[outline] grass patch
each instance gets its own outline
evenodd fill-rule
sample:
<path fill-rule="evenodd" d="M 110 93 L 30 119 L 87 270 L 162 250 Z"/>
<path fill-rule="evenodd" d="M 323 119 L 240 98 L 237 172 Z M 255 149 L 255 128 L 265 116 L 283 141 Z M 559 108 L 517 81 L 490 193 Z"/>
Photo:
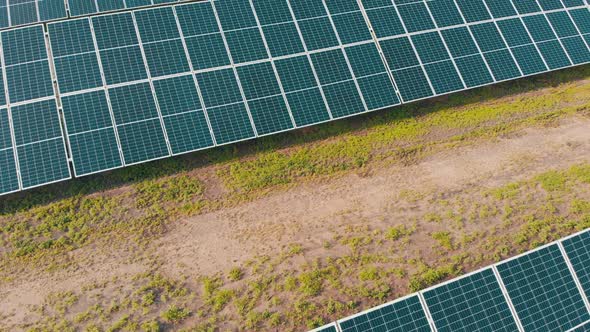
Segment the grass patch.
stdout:
<path fill-rule="evenodd" d="M 565 189 L 566 178 L 564 174 L 556 171 L 550 171 L 540 175 L 535 178 L 536 181 L 539 182 L 543 189 L 549 192 L 557 191 L 561 191 Z"/>
<path fill-rule="evenodd" d="M 135 185 L 136 197 L 136 204 L 140 207 L 148 207 L 157 204 L 170 203 L 168 202 L 179 203 L 189 202 L 202 195 L 204 187 L 198 179 L 184 175 L 180 175 L 170 178 L 143 181 Z"/>
<path fill-rule="evenodd" d="M 228 274 L 228 279 L 232 281 L 237 281 L 243 278 L 243 272 L 240 268 L 236 267 L 230 270 Z"/>
<path fill-rule="evenodd" d="M 404 225 L 400 225 L 398 226 L 390 227 L 386 230 L 385 237 L 387 239 L 391 241 L 395 241 L 403 237 L 409 236 L 415 232 L 415 227 L 410 228 Z"/>
<path fill-rule="evenodd" d="M 378 280 L 380 276 L 379 277 L 379 272 L 377 268 L 373 266 L 369 266 L 360 271 L 359 276 L 359 280 L 364 281 L 371 281 Z"/>
<path fill-rule="evenodd" d="M 446 266 L 435 267 L 435 268 L 424 265 L 419 272 L 411 277 L 409 283 L 409 288 L 411 292 L 416 292 L 428 287 L 436 284 L 448 278 L 459 275 L 462 271 L 454 264 L 444 265 Z"/>
<path fill-rule="evenodd" d="M 172 305 L 167 310 L 162 313 L 162 318 L 167 321 L 171 323 L 178 323 L 187 318 L 191 314 L 189 310 Z"/>
<path fill-rule="evenodd" d="M 509 184 L 489 191 L 489 192 L 491 196 L 498 200 L 507 200 L 512 199 L 518 195 L 520 190 L 521 184 L 517 183 L 511 183 Z"/>
<path fill-rule="evenodd" d="M 445 232 L 436 232 L 432 233 L 432 238 L 437 241 L 440 246 L 448 250 L 453 250 L 454 248 L 451 235 L 449 232 L 443 231 Z"/>

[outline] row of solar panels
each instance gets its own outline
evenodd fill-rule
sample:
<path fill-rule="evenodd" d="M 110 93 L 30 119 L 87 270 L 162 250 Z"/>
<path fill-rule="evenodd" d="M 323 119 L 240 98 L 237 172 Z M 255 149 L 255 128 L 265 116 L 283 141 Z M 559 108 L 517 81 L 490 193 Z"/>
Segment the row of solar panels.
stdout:
<path fill-rule="evenodd" d="M 533 331 L 544 332 L 561 331 L 575 331 L 580 332 L 590 330 L 590 229 L 492 266 L 380 306 L 317 329 L 312 332 L 412 332 L 416 331 L 475 332 L 492 331 L 496 332 Z"/>
<path fill-rule="evenodd" d="M 289 130 L 448 93 L 590 62 L 590 10 L 581 0 L 409 0 L 393 2 L 389 0 L 255 0 L 218 0 L 145 9 L 62 21 L 0 32 L 2 46 L 1 67 L 5 95 L 0 98 L 0 126 L 3 142 L 0 148 L 0 192 L 7 193 L 70 178 L 69 159 L 76 177 Z"/>
<path fill-rule="evenodd" d="M 105 12 L 152 6 L 169 3 L 193 1 L 191 0 L 0 0 L 0 29 L 26 25 L 43 22 L 65 19 L 69 17 L 76 17 Z"/>

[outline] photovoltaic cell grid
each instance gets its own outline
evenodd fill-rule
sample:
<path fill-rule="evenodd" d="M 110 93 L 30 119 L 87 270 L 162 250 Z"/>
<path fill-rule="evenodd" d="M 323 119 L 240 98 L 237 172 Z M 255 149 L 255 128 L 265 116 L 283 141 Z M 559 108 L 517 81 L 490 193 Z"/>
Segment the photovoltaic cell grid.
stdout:
<path fill-rule="evenodd" d="M 387 60 L 404 102 L 426 98 L 442 94 L 588 62 L 590 61 L 590 49 L 588 43 L 590 14 L 582 1 L 558 1 L 461 0 L 393 1 L 363 0 L 367 15 Z"/>
<path fill-rule="evenodd" d="M 193 0 L 0 0 L 0 29 L 51 21 L 65 19 L 69 17 L 79 17 L 106 12 L 115 11 L 173 3 L 191 1 Z"/>
<path fill-rule="evenodd" d="M 563 241 L 563 246 L 583 289 L 588 300 L 590 300 L 590 232 L 587 232 Z"/>
<path fill-rule="evenodd" d="M 568 268 L 566 262 L 557 245 L 556 244 L 499 265 L 498 270 L 523 326 L 526 331 L 564 331 L 572 328 L 590 319 L 590 315 L 582 297 Z"/>
<path fill-rule="evenodd" d="M 518 330 L 515 320 L 506 301 L 492 269 L 491 268 L 424 292 L 424 297 L 438 331 L 504 331 L 508 332 Z"/>
<path fill-rule="evenodd" d="M 0 0 L 0 29 L 5 28 L 58 19 L 65 18 L 67 17 L 66 6 L 65 0 Z"/>
<path fill-rule="evenodd" d="M 567 332 L 589 332 L 590 330 L 590 322 L 587 322 L 583 324 L 582 325 L 575 328 Z"/>
<path fill-rule="evenodd" d="M 318 3 L 315 7 L 304 6 L 300 1 L 293 5 L 287 1 L 260 1 L 225 0 L 164 7 L 51 23 L 48 28 L 76 177 L 113 168 L 283 131 L 358 113 L 399 104 L 396 92 L 356 1 Z M 338 32 L 338 26 L 354 27 L 347 33 Z"/>
<path fill-rule="evenodd" d="M 112 11 L 137 8 L 163 4 L 180 2 L 186 0 L 67 0 L 69 4 L 70 15 L 73 17 Z"/>
<path fill-rule="evenodd" d="M 297 1 L 291 0 L 218 0 L 166 6 L 57 22 L 48 24 L 48 31 L 71 157 L 75 175 L 79 176 L 293 129 L 437 95 L 590 61 L 590 12 L 582 1 L 434 0 Z M 53 95 L 47 56 L 43 58 L 45 41 L 32 39 L 32 51 L 16 64 L 8 60 L 4 67 L 11 104 Z M 98 10 L 114 10 L 116 1 L 84 1 Z M 163 3 L 126 0 L 125 8 Z M 19 57 L 19 48 L 5 47 L 7 60 Z"/>
<path fill-rule="evenodd" d="M 34 187 L 70 178 L 70 173 L 60 119 L 50 71 L 50 65 L 42 25 L 3 31 L 1 35 L 2 53 L 1 51 L 2 78 L 5 94 L 0 100 L 7 108 L 0 110 L 0 134 L 2 143 L 0 145 L 0 161 L 2 168 L 0 187 L 3 192 L 10 192 Z"/>

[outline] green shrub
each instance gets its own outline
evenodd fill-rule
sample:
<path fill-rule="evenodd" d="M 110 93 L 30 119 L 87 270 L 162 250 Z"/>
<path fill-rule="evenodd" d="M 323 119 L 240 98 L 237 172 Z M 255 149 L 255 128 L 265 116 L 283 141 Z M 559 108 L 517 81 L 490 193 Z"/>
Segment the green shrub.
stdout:
<path fill-rule="evenodd" d="M 234 297 L 235 293 L 233 290 L 218 290 L 207 301 L 208 304 L 212 306 L 212 309 L 216 312 L 217 312 L 223 309 L 228 302 Z"/>
<path fill-rule="evenodd" d="M 171 323 L 177 323 L 185 319 L 190 315 L 190 311 L 189 310 L 172 305 L 167 310 L 162 313 L 162 318 Z"/>
<path fill-rule="evenodd" d="M 238 267 L 234 267 L 229 271 L 228 276 L 229 280 L 233 281 L 237 281 L 243 278 L 243 271 Z"/>
<path fill-rule="evenodd" d="M 582 164 L 580 165 L 572 166 L 568 172 L 568 175 L 578 181 L 585 183 L 590 183 L 590 164 Z"/>
<path fill-rule="evenodd" d="M 142 322 L 141 328 L 143 332 L 160 332 L 161 330 L 161 328 L 159 322 L 155 320 L 150 320 L 152 321 L 147 321 L 143 323 Z"/>
<path fill-rule="evenodd" d="M 511 183 L 502 187 L 493 189 L 489 193 L 495 198 L 499 200 L 511 199 L 512 198 L 516 197 L 520 191 L 521 185 L 518 183 Z"/>
<path fill-rule="evenodd" d="M 564 175 L 556 171 L 550 171 L 537 176 L 535 180 L 541 184 L 542 188 L 549 192 L 556 191 L 560 191 L 565 189 L 565 185 L 566 179 Z"/>
<path fill-rule="evenodd" d="M 155 303 L 155 296 L 154 292 L 150 291 L 147 292 L 147 293 L 142 296 L 142 304 L 145 306 L 149 306 Z"/>
<path fill-rule="evenodd" d="M 379 273 L 376 267 L 372 266 L 368 267 L 367 267 L 360 271 L 359 275 L 359 279 L 362 281 L 376 280 L 379 279 Z"/>
<path fill-rule="evenodd" d="M 451 236 L 449 232 L 435 232 L 433 233 L 432 234 L 432 238 L 438 242 L 440 246 L 441 246 L 449 250 L 455 249 L 454 248 Z"/>
<path fill-rule="evenodd" d="M 460 274 L 461 270 L 456 266 L 450 263 L 449 265 L 432 268 L 425 266 L 421 269 L 421 271 L 411 277 L 409 287 L 412 292 L 416 292 L 433 285 L 447 278 Z"/>
<path fill-rule="evenodd" d="M 385 234 L 386 239 L 393 241 L 400 239 L 402 237 L 410 235 L 414 232 L 414 229 L 409 228 L 404 225 L 401 225 L 397 226 L 388 228 Z"/>
<path fill-rule="evenodd" d="M 299 281 L 299 288 L 300 292 L 308 296 L 315 296 L 320 294 L 322 290 L 323 280 L 323 275 L 320 270 L 317 269 L 312 271 L 301 274 L 298 279 Z"/>

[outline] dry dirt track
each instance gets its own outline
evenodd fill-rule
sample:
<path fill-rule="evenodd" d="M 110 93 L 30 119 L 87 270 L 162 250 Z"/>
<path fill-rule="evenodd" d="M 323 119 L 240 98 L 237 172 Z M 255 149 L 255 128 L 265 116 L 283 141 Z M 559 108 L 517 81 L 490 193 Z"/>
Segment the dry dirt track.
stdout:
<path fill-rule="evenodd" d="M 571 165 L 590 161 L 590 120 L 585 118 L 566 119 L 559 127 L 527 130 L 517 136 L 448 151 L 430 157 L 416 165 L 372 170 L 368 176 L 350 175 L 325 183 L 310 183 L 234 208 L 180 221 L 173 230 L 158 243 L 158 254 L 167 262 L 166 269 L 170 271 L 180 269 L 188 273 L 206 274 L 227 269 L 256 255 L 264 254 L 271 255 L 289 243 L 307 243 L 320 249 L 324 241 L 334 236 L 330 229 L 349 221 L 348 215 L 353 214 L 357 220 L 372 219 L 376 222 L 387 214 L 402 190 L 416 190 L 458 191 L 473 186 L 481 187 L 496 186 L 527 178 L 535 174 L 554 168 L 566 168 Z M 306 255 L 309 260 L 314 258 Z"/>

